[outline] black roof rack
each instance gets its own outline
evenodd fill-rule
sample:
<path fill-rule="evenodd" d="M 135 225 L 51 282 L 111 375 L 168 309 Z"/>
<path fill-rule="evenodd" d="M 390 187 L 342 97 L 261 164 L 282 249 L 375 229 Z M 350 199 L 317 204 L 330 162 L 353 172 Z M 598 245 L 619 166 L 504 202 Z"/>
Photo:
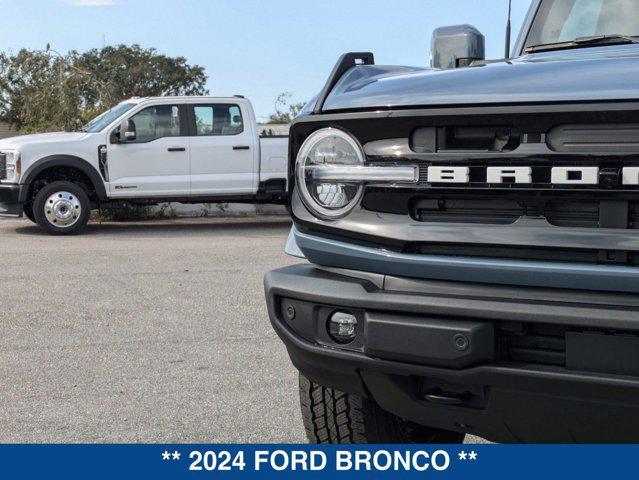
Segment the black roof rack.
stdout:
<path fill-rule="evenodd" d="M 351 68 L 358 65 L 374 65 L 374 55 L 370 52 L 350 52 L 342 55 L 339 59 L 330 75 L 319 96 L 314 108 L 313 113 L 321 113 L 325 102 L 332 89 L 333 89 L 342 76 Z"/>

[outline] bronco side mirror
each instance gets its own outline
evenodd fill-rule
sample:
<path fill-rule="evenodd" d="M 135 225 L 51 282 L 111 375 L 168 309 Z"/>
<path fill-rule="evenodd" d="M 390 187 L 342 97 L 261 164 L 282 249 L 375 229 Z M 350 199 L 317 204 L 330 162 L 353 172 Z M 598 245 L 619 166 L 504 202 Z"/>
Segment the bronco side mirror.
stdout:
<path fill-rule="evenodd" d="M 485 59 L 485 38 L 474 26 L 465 24 L 438 28 L 433 33 L 431 47 L 431 66 L 434 68 L 446 69 L 464 67 L 469 66 L 472 62 Z"/>

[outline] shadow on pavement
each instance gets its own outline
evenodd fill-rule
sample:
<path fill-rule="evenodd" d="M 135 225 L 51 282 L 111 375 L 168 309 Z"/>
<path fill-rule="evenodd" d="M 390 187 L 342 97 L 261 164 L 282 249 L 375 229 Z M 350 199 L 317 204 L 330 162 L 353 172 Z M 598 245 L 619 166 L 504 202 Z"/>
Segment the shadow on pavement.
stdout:
<path fill-rule="evenodd" d="M 245 218 L 204 219 L 200 222 L 196 219 L 182 220 L 151 221 L 121 222 L 89 223 L 80 235 L 114 235 L 126 233 L 132 233 L 149 234 L 155 236 L 159 234 L 172 235 L 182 235 L 186 233 L 207 233 L 233 231 L 246 228 L 255 231 L 287 227 L 291 225 L 291 220 L 287 217 L 275 219 L 270 218 L 262 221 L 257 217 Z M 22 235 L 33 235 L 50 236 L 41 227 L 32 224 L 15 228 L 16 233 Z"/>

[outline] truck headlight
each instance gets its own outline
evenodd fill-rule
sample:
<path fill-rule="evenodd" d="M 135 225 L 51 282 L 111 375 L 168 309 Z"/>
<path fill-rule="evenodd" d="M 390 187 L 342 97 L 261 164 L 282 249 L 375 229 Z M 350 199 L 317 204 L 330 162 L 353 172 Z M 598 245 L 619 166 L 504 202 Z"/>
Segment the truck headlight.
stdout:
<path fill-rule="evenodd" d="M 21 172 L 21 161 L 20 152 L 17 150 L 0 150 L 0 154 L 4 155 L 6 159 L 6 168 L 5 180 L 8 182 L 18 182 Z"/>
<path fill-rule="evenodd" d="M 360 200 L 363 190 L 363 182 L 354 180 L 347 175 L 342 175 L 344 168 L 356 168 L 364 165 L 364 156 L 361 146 L 353 137 L 341 130 L 333 128 L 325 128 L 315 132 L 308 137 L 302 145 L 297 156 L 296 165 L 296 179 L 303 202 L 311 212 L 321 217 L 332 219 L 346 215 Z"/>

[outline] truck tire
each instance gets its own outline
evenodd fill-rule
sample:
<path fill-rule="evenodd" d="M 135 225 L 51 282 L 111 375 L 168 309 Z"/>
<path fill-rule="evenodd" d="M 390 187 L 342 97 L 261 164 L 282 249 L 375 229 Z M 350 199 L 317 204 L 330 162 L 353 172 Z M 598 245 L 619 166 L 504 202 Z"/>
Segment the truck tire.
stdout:
<path fill-rule="evenodd" d="M 33 204 L 34 203 L 30 202 L 24 205 L 23 210 L 24 216 L 32 222 L 37 223 L 34 216 L 33 209 Z"/>
<path fill-rule="evenodd" d="M 393 443 L 420 443 L 453 444 L 463 443 L 465 434 L 415 424 L 402 419 L 381 409 L 373 400 L 359 395 L 346 393 L 317 384 L 300 374 L 299 379 L 300 402 L 303 420 L 308 440 L 312 443 L 372 443 L 376 444 Z"/>
<path fill-rule="evenodd" d="M 79 233 L 89 220 L 91 205 L 88 196 L 83 187 L 68 181 L 56 181 L 45 186 L 39 190 L 33 202 L 33 214 L 37 223 L 51 234 L 56 235 L 69 235 Z"/>

